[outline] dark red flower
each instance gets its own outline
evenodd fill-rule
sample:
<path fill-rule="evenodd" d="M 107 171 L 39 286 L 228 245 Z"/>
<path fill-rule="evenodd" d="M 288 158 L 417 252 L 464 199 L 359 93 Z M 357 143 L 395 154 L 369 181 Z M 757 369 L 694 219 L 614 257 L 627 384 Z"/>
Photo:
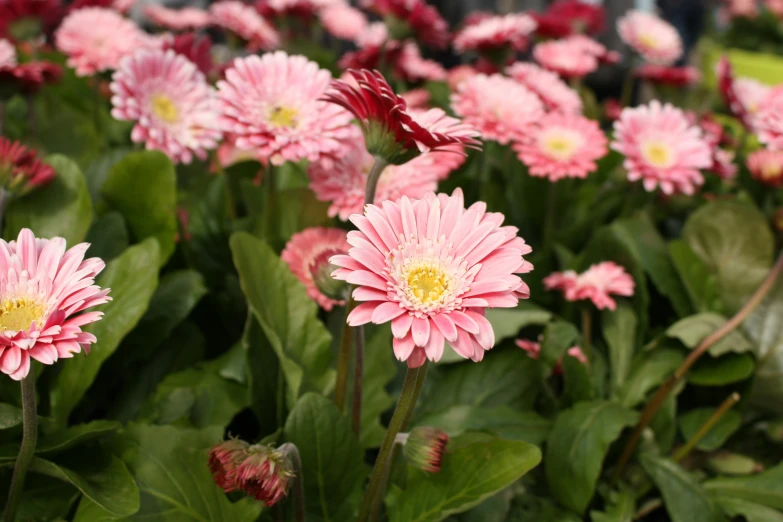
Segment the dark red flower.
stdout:
<path fill-rule="evenodd" d="M 13 142 L 0 136 L 0 186 L 14 196 L 24 195 L 34 189 L 49 183 L 55 178 L 56 173 L 52 167 L 42 162 L 38 157 L 36 152 L 17 142 Z"/>
<path fill-rule="evenodd" d="M 56 27 L 61 19 L 63 12 L 60 0 L 5 0 L 0 3 L 0 37 L 17 42 L 35 39 L 42 35 L 49 35 Z"/>
<path fill-rule="evenodd" d="M 648 63 L 638 68 L 634 74 L 639 78 L 648 81 L 654 84 L 666 85 L 678 87 L 688 86 L 699 82 L 701 78 L 701 74 L 696 68 L 689 66 L 680 67 L 659 65 Z"/>
<path fill-rule="evenodd" d="M 378 45 L 368 45 L 357 50 L 345 53 L 338 63 L 338 65 L 342 70 L 355 69 L 377 69 L 384 65 L 395 65 L 399 63 L 403 48 L 401 42 L 394 40 L 387 40 L 384 44 Z"/>
<path fill-rule="evenodd" d="M 257 0 L 255 7 L 261 16 L 268 19 L 280 16 L 286 16 L 298 18 L 304 21 L 309 21 L 313 19 L 319 8 L 318 4 L 312 0 L 300 0 L 287 2 L 282 9 L 270 4 L 270 0 Z"/>
<path fill-rule="evenodd" d="M 252 447 L 249 454 L 236 470 L 236 485 L 240 489 L 257 500 L 263 502 L 265 506 L 270 507 L 286 496 L 291 480 L 295 477 L 291 462 L 285 452 L 266 446 L 257 445 Z"/>
<path fill-rule="evenodd" d="M 416 467 L 428 473 L 439 473 L 441 466 L 443 457 L 448 443 L 449 437 L 445 432 L 431 427 L 418 427 L 412 429 L 410 433 L 403 435 L 404 443 L 403 453 L 410 463 Z"/>
<path fill-rule="evenodd" d="M 538 21 L 537 36 L 549 38 L 560 38 L 575 34 L 597 35 L 603 32 L 605 24 L 605 11 L 602 6 L 589 4 L 578 0 L 557 0 L 544 13 L 529 13 Z"/>
<path fill-rule="evenodd" d="M 164 43 L 164 50 L 168 49 L 172 49 L 178 54 L 182 55 L 195 64 L 198 68 L 205 76 L 209 76 L 213 69 L 214 65 L 211 52 L 212 42 L 209 36 L 192 32 L 177 35 L 171 40 Z"/>
<path fill-rule="evenodd" d="M 608 98 L 603 104 L 603 108 L 605 117 L 610 121 L 618 120 L 623 109 L 623 107 L 619 100 L 612 98 Z"/>
<path fill-rule="evenodd" d="M 415 35 L 420 42 L 435 49 L 443 49 L 448 46 L 450 39 L 448 24 L 442 17 L 435 7 L 429 5 L 423 0 L 371 0 L 363 2 L 366 6 L 385 18 L 391 37 L 401 41 L 411 34 Z"/>
<path fill-rule="evenodd" d="M 62 77 L 62 67 L 57 64 L 49 62 L 30 62 L 17 65 L 13 67 L 0 68 L 0 85 L 10 85 L 13 90 L 18 90 L 24 93 L 29 94 L 35 93 L 39 89 L 45 84 L 55 83 L 59 82 Z"/>
<path fill-rule="evenodd" d="M 212 473 L 214 482 L 226 492 L 230 492 L 237 489 L 237 470 L 239 466 L 245 459 L 248 455 L 249 444 L 243 441 L 236 439 L 230 439 L 215 446 L 210 450 L 208 464 Z"/>
<path fill-rule="evenodd" d="M 716 66 L 716 73 L 718 82 L 718 86 L 724 101 L 732 114 L 740 120 L 747 129 L 753 129 L 752 116 L 740 100 L 735 88 L 735 79 L 733 69 L 727 57 L 723 55 Z"/>

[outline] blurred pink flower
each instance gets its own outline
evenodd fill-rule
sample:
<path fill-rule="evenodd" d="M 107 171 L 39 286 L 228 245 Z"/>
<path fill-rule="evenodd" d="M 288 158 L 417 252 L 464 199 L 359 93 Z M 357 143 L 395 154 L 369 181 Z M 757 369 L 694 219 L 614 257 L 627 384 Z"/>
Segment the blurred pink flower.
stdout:
<path fill-rule="evenodd" d="M 420 366 L 428 359 L 438 361 L 442 356 L 446 340 L 460 356 L 479 361 L 494 344 L 494 331 L 483 313 L 487 307 L 514 308 L 520 299 L 529 296 L 528 287 L 517 274 L 530 272 L 532 265 L 521 257 L 532 250 L 517 234 L 516 227 L 502 226 L 503 214 L 486 212 L 486 203 L 479 202 L 465 210 L 462 193 L 458 188 L 452 196 L 429 194 L 418 201 L 403 197 L 398 202 L 386 201 L 380 206 L 367 205 L 364 215 L 354 214 L 350 219 L 359 230 L 348 233 L 348 242 L 353 246 L 348 254 L 334 257 L 331 262 L 340 267 L 333 276 L 358 286 L 352 295 L 360 303 L 348 316 L 348 324 L 354 326 L 370 323 L 380 324 L 392 321 L 393 347 L 396 357 L 412 368 Z"/>
<path fill-rule="evenodd" d="M 346 4 L 337 3 L 321 10 L 318 15 L 321 23 L 328 33 L 335 37 L 346 40 L 355 41 L 367 28 L 369 24 L 368 20 L 364 13 L 358 9 Z"/>
<path fill-rule="evenodd" d="M 579 94 L 562 81 L 559 76 L 532 63 L 524 62 L 518 62 L 507 68 L 506 73 L 511 77 L 535 93 L 543 102 L 547 110 L 576 114 L 582 114 L 582 102 Z"/>
<path fill-rule="evenodd" d="M 424 88 L 418 88 L 416 89 L 412 89 L 399 95 L 402 98 L 406 101 L 407 107 L 411 110 L 416 109 L 425 110 L 429 108 L 430 94 L 428 90 Z"/>
<path fill-rule="evenodd" d="M 679 59 L 683 53 L 683 44 L 678 32 L 672 25 L 654 14 L 636 10 L 630 10 L 617 21 L 617 29 L 620 36 L 625 43 L 630 46 L 646 60 L 661 65 L 670 65 Z"/>
<path fill-rule="evenodd" d="M 532 341 L 527 339 L 519 339 L 515 341 L 516 345 L 527 353 L 530 358 L 536 360 L 540 358 L 542 336 L 539 336 L 539 342 Z M 563 357 L 566 355 L 575 358 L 583 364 L 587 364 L 587 358 L 579 346 L 573 346 L 567 350 L 565 355 L 559 359 L 552 370 L 552 374 L 559 375 L 563 373 L 562 365 Z"/>
<path fill-rule="evenodd" d="M 254 8 L 245 4 L 238 0 L 223 0 L 210 6 L 209 11 L 213 24 L 218 26 L 238 36 L 245 41 L 248 51 L 269 50 L 279 47 L 280 39 L 279 35 L 274 27 L 258 14 Z"/>
<path fill-rule="evenodd" d="M 764 98 L 753 122 L 754 127 L 760 142 L 767 145 L 768 149 L 779 150 L 783 149 L 783 87 L 776 87 Z"/>
<path fill-rule="evenodd" d="M 421 81 L 441 81 L 447 79 L 446 70 L 436 61 L 423 58 L 418 47 L 414 42 L 408 41 L 403 45 L 399 56 L 395 65 L 397 73 L 405 80 L 413 83 Z"/>
<path fill-rule="evenodd" d="M 751 173 L 752 177 L 761 183 L 774 188 L 780 188 L 783 184 L 783 151 L 769 150 L 762 149 L 751 153 L 747 159 L 747 166 Z"/>
<path fill-rule="evenodd" d="M 169 41 L 164 43 L 162 49 L 166 50 L 170 49 L 186 58 L 195 64 L 202 73 L 207 77 L 213 72 L 214 65 L 211 52 L 212 48 L 212 39 L 206 34 L 202 34 L 191 32 L 177 35 Z"/>
<path fill-rule="evenodd" d="M 389 20 L 392 26 L 403 32 L 412 33 L 424 45 L 437 49 L 447 48 L 450 38 L 448 24 L 442 17 L 435 7 L 427 4 L 425 0 L 362 0 L 361 5 L 372 10 L 385 19 Z M 403 39 L 406 35 L 400 35 L 394 34 L 395 39 Z"/>
<path fill-rule="evenodd" d="M 593 56 L 602 64 L 615 64 L 619 62 L 621 57 L 619 53 L 615 51 L 611 51 L 601 43 L 594 39 L 581 34 L 576 34 L 565 38 L 561 41 L 566 43 L 586 54 Z"/>
<path fill-rule="evenodd" d="M 744 108 L 753 118 L 759 111 L 763 103 L 772 90 L 770 86 L 762 83 L 755 79 L 745 77 L 741 77 L 734 80 L 734 88 L 738 99 Z"/>
<path fill-rule="evenodd" d="M 701 74 L 699 70 L 691 66 L 676 67 L 651 64 L 645 64 L 635 70 L 635 75 L 639 78 L 654 84 L 673 86 L 680 87 L 696 84 L 701 80 Z"/>
<path fill-rule="evenodd" d="M 712 163 L 710 146 L 704 138 L 699 127 L 691 123 L 683 111 L 669 104 L 662 105 L 659 101 L 654 100 L 647 105 L 624 109 L 619 118 L 614 124 L 614 140 L 611 145 L 612 149 L 625 155 L 624 165 L 630 181 L 642 180 L 646 190 L 652 191 L 658 186 L 666 194 L 680 193 L 691 195 L 695 192 L 695 188 L 703 183 L 703 178 L 699 170 L 709 168 Z"/>
<path fill-rule="evenodd" d="M 287 495 L 288 490 L 294 477 L 294 473 L 290 460 L 285 453 L 274 448 L 260 445 L 253 445 L 247 451 L 247 456 L 235 470 L 235 481 L 237 488 L 243 491 L 255 499 L 263 503 L 267 507 L 273 506 Z"/>
<path fill-rule="evenodd" d="M 536 28 L 536 22 L 530 15 L 519 13 L 484 17 L 473 23 L 468 23 L 454 36 L 453 45 L 458 52 L 474 51 L 485 52 L 508 49 L 521 52 L 527 49 L 532 34 Z"/>
<path fill-rule="evenodd" d="M 598 57 L 592 53 L 586 52 L 581 43 L 564 40 L 542 42 L 535 46 L 533 53 L 534 58 L 541 66 L 566 78 L 581 78 L 597 70 L 599 63 Z"/>
<path fill-rule="evenodd" d="M 758 0 L 725 0 L 725 9 L 730 18 L 739 17 L 754 18 L 759 15 Z"/>
<path fill-rule="evenodd" d="M 347 232 L 337 228 L 311 227 L 293 235 L 286 245 L 281 255 L 281 259 L 286 263 L 291 271 L 304 285 L 310 298 L 327 311 L 331 310 L 336 305 L 341 306 L 345 304 L 344 300 L 339 298 L 340 290 L 346 286 L 340 281 L 331 279 L 331 272 L 337 268 L 329 263 L 329 259 L 336 255 L 346 254 L 350 247 L 346 239 Z"/>
<path fill-rule="evenodd" d="M 459 85 L 464 81 L 480 73 L 473 67 L 469 65 L 458 65 L 447 71 L 447 82 L 451 91 L 456 91 Z"/>
<path fill-rule="evenodd" d="M 614 311 L 617 303 L 609 296 L 614 295 L 629 297 L 633 296 L 635 283 L 632 277 L 627 273 L 623 267 L 610 261 L 606 261 L 593 265 L 580 275 L 571 270 L 563 272 L 556 272 L 546 277 L 543 282 L 547 290 L 558 290 L 562 291 L 567 301 L 591 300 L 598 309 L 608 309 Z"/>
<path fill-rule="evenodd" d="M 5 69 L 12 68 L 17 65 L 17 59 L 16 50 L 13 44 L 6 39 L 0 39 L 0 68 Z"/>
<path fill-rule="evenodd" d="M 56 176 L 54 169 L 49 165 L 42 162 L 34 150 L 28 148 L 20 143 L 0 136 L 0 187 L 12 197 L 21 196 L 37 188 L 52 182 Z"/>
<path fill-rule="evenodd" d="M 783 17 L 783 0 L 765 0 L 764 3 L 766 9 L 778 17 Z"/>
<path fill-rule="evenodd" d="M 244 460 L 247 456 L 250 445 L 246 442 L 236 439 L 229 439 L 214 446 L 210 449 L 208 463 L 215 483 L 227 493 L 237 490 L 236 479 L 236 472 L 238 467 Z"/>
<path fill-rule="evenodd" d="M 199 29 L 208 26 L 211 21 L 210 14 L 206 11 L 197 8 L 189 7 L 184 7 L 180 9 L 170 9 L 158 4 L 151 4 L 144 7 L 144 14 L 150 21 L 158 26 L 175 31 L 182 31 L 192 29 Z"/>

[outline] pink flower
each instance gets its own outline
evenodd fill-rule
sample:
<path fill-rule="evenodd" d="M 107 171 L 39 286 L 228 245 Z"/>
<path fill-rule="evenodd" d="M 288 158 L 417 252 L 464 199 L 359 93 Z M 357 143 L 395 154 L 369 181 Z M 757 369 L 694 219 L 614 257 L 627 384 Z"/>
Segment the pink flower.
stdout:
<path fill-rule="evenodd" d="M 395 65 L 397 71 L 403 79 L 409 82 L 428 81 L 441 81 L 446 79 L 446 71 L 438 62 L 423 58 L 417 45 L 413 42 L 408 41 L 402 47 L 401 53 Z"/>
<path fill-rule="evenodd" d="M 511 77 L 535 93 L 543 102 L 547 110 L 576 114 L 582 114 L 582 102 L 578 93 L 572 89 L 555 74 L 531 63 L 523 62 L 517 62 L 509 67 L 505 72 Z"/>
<path fill-rule="evenodd" d="M 654 84 L 666 85 L 670 86 L 681 87 L 696 84 L 701 80 L 701 74 L 698 69 L 691 66 L 677 67 L 652 64 L 644 64 L 635 71 L 635 75 L 639 78 Z"/>
<path fill-rule="evenodd" d="M 429 109 L 430 95 L 429 91 L 424 88 L 418 88 L 416 89 L 412 89 L 406 92 L 400 94 L 400 97 L 404 99 L 409 109 L 414 110 L 416 109 L 423 110 Z"/>
<path fill-rule="evenodd" d="M 16 50 L 13 44 L 9 41 L 5 39 L 0 39 L 0 69 L 9 69 L 15 67 L 17 64 Z"/>
<path fill-rule="evenodd" d="M 280 39 L 276 30 L 250 6 L 246 5 L 238 0 L 223 0 L 212 5 L 209 10 L 212 19 L 212 23 L 239 36 L 246 42 L 248 51 L 256 51 L 260 49 L 269 50 L 276 48 L 279 44 Z"/>
<path fill-rule="evenodd" d="M 319 13 L 319 18 L 326 31 L 333 36 L 346 40 L 354 41 L 367 29 L 369 22 L 363 12 L 346 4 L 339 3 L 322 9 Z"/>
<path fill-rule="evenodd" d="M 457 33 L 453 42 L 454 48 L 461 53 L 473 50 L 481 52 L 486 52 L 497 50 L 511 49 L 515 51 L 524 51 L 528 46 L 531 35 L 536 28 L 536 22 L 530 15 L 520 13 L 485 17 L 474 23 L 470 23 Z"/>
<path fill-rule="evenodd" d="M 197 8 L 190 7 L 186 7 L 179 9 L 170 9 L 161 5 L 151 4 L 144 7 L 144 15 L 153 23 L 161 27 L 175 31 L 182 31 L 190 29 L 199 29 L 208 26 L 211 20 L 210 16 L 208 12 Z"/>
<path fill-rule="evenodd" d="M 553 112 L 538 120 L 529 132 L 514 148 L 520 160 L 527 165 L 532 176 L 547 177 L 553 182 L 566 178 L 583 178 L 597 169 L 596 161 L 608 153 L 606 138 L 597 122 L 578 115 Z"/>
<path fill-rule="evenodd" d="M 212 72 L 214 65 L 211 52 L 212 46 L 211 38 L 206 34 L 200 34 L 193 32 L 176 35 L 171 41 L 165 43 L 162 48 L 166 50 L 170 49 L 194 63 L 203 74 L 208 77 Z"/>
<path fill-rule="evenodd" d="M 556 272 L 545 278 L 543 282 L 547 290 L 562 290 L 567 301 L 591 300 L 598 309 L 608 309 L 614 311 L 617 303 L 609 296 L 614 295 L 629 297 L 633 296 L 635 284 L 634 279 L 627 273 L 623 267 L 610 261 L 593 264 L 587 271 L 580 274 L 570 270 L 562 273 Z"/>
<path fill-rule="evenodd" d="M 638 10 L 630 10 L 617 21 L 617 29 L 620 36 L 625 43 L 630 46 L 646 60 L 661 65 L 670 65 L 679 59 L 683 53 L 683 46 L 682 41 L 677 31 L 673 26 L 656 15 Z"/>
<path fill-rule="evenodd" d="M 560 41 L 565 42 L 584 53 L 593 56 L 602 64 L 615 64 L 619 62 L 621 57 L 619 53 L 615 51 L 611 51 L 601 43 L 594 39 L 581 34 L 575 34 Z"/>
<path fill-rule="evenodd" d="M 778 17 L 783 17 L 783 0 L 765 0 L 764 4 L 767 10 L 773 14 Z"/>
<path fill-rule="evenodd" d="M 757 114 L 753 121 L 755 130 L 760 142 L 767 145 L 768 149 L 779 150 L 783 149 L 783 87 L 777 87 L 772 90 L 763 101 Z"/>
<path fill-rule="evenodd" d="M 450 38 L 447 22 L 441 16 L 435 7 L 429 5 L 423 0 L 362 0 L 363 6 L 370 8 L 385 19 L 389 19 L 392 26 L 397 28 L 400 33 L 411 33 L 424 44 L 435 49 L 442 49 L 447 46 Z M 395 39 L 403 39 L 406 35 L 395 35 Z"/>
<path fill-rule="evenodd" d="M 770 86 L 762 83 L 752 78 L 741 77 L 734 80 L 734 88 L 738 99 L 744 109 L 752 117 L 758 114 L 762 104 L 773 89 Z"/>
<path fill-rule="evenodd" d="M 625 155 L 624 165 L 630 181 L 642 180 L 646 190 L 651 191 L 659 186 L 666 195 L 680 192 L 689 195 L 695 193 L 695 188 L 704 182 L 699 170 L 709 168 L 712 163 L 710 146 L 703 137 L 699 127 L 691 123 L 681 110 L 669 104 L 663 105 L 655 99 L 650 104 L 632 108 L 625 108 L 614 125 L 614 138 L 611 148 Z"/>
<path fill-rule="evenodd" d="M 539 342 L 535 342 L 527 339 L 519 339 L 515 341 L 516 345 L 527 353 L 530 358 L 536 360 L 540 358 L 542 336 L 539 336 Z M 565 355 L 575 358 L 583 364 L 587 364 L 587 358 L 579 346 L 573 346 L 567 350 Z M 564 357 L 561 357 L 557 362 L 552 370 L 552 374 L 559 375 L 563 373 L 562 362 Z"/>
<path fill-rule="evenodd" d="M 248 455 L 236 469 L 235 474 L 236 487 L 262 503 L 267 507 L 271 507 L 285 497 L 291 484 L 294 474 L 290 460 L 284 452 L 274 448 L 258 445 L 252 445 L 248 451 Z"/>
<path fill-rule="evenodd" d="M 343 140 L 351 136 L 351 115 L 341 108 L 322 100 L 332 80 L 331 73 L 302 56 L 290 56 L 281 51 L 260 56 L 250 56 L 236 60 L 226 72 L 225 80 L 218 82 L 218 94 L 221 105 L 221 120 L 224 130 L 235 135 L 237 146 L 244 149 L 257 149 L 260 158 L 279 165 L 287 161 L 297 162 L 303 159 L 313 161 L 324 155 L 337 155 L 345 146 Z"/>
<path fill-rule="evenodd" d="M 469 65 L 458 65 L 447 71 L 447 82 L 451 91 L 456 91 L 459 85 L 464 81 L 480 73 L 473 67 Z"/>
<path fill-rule="evenodd" d="M 72 12 L 65 18 L 55 35 L 57 48 L 68 56 L 68 65 L 74 68 L 78 76 L 86 76 L 107 70 L 116 69 L 123 58 L 141 49 L 152 49 L 160 46 L 159 42 L 146 34 L 132 22 L 111 9 L 97 7 L 80 9 Z"/>
<path fill-rule="evenodd" d="M 241 149 L 237 147 L 235 137 L 230 135 L 226 135 L 223 142 L 217 147 L 217 158 L 219 165 L 225 169 L 232 165 L 246 161 L 253 161 L 258 159 L 254 151 L 250 150 Z"/>
<path fill-rule="evenodd" d="M 494 331 L 483 313 L 486 307 L 515 307 L 520 299 L 529 296 L 528 287 L 517 274 L 529 272 L 533 266 L 521 257 L 532 251 L 513 227 L 501 227 L 503 215 L 486 212 L 486 204 L 479 202 L 465 210 L 462 192 L 458 188 L 452 196 L 430 194 L 417 201 L 404 197 L 395 202 L 385 201 L 381 206 L 367 205 L 364 215 L 353 214 L 350 219 L 359 230 L 348 233 L 348 241 L 352 247 L 348 254 L 334 257 L 331 262 L 340 267 L 333 276 L 358 286 L 352 295 L 360 303 L 348 316 L 348 325 L 356 326 L 368 323 L 382 324 L 390 321 L 394 339 L 393 346 L 396 357 L 413 368 L 423 365 L 426 358 L 436 362 L 442 357 L 445 340 L 460 356 L 478 361 L 494 344 Z"/>
<path fill-rule="evenodd" d="M 216 148 L 221 135 L 218 125 L 217 105 L 213 90 L 193 63 L 172 51 L 151 50 L 139 52 L 125 59 L 113 76 L 110 88 L 112 92 L 112 116 L 117 120 L 136 121 L 131 137 L 135 143 L 146 143 L 147 149 L 161 150 L 176 162 L 191 163 L 193 155 L 205 160 L 207 151 Z"/>
<path fill-rule="evenodd" d="M 236 480 L 236 472 L 238 467 L 244 460 L 247 456 L 250 445 L 246 442 L 236 439 L 230 439 L 216 445 L 210 449 L 208 464 L 214 480 L 217 485 L 227 493 L 237 489 Z"/>
<path fill-rule="evenodd" d="M 538 24 L 536 32 L 539 36 L 551 38 L 560 38 L 575 34 L 585 33 L 590 34 L 601 34 L 604 29 L 605 14 L 603 6 L 595 5 L 578 0 L 555 0 L 544 13 L 533 15 Z"/>
<path fill-rule="evenodd" d="M 0 356 L 0 371 L 19 381 L 28 375 L 32 358 L 49 366 L 61 358 L 70 358 L 84 349 L 88 354 L 90 345 L 97 340 L 93 334 L 82 331 L 81 327 L 99 320 L 104 313 L 95 311 L 80 313 L 87 309 L 110 301 L 109 289 L 102 289 L 94 284 L 94 277 L 104 269 L 105 263 L 97 258 L 83 259 L 89 244 L 82 243 L 67 250 L 65 239 L 58 237 L 50 239 L 36 238 L 29 229 L 22 229 L 16 241 L 7 242 L 0 239 Z"/>
<path fill-rule="evenodd" d="M 461 83 L 456 92 L 451 95 L 451 105 L 455 113 L 463 118 L 466 123 L 478 129 L 484 139 L 506 144 L 511 140 L 523 137 L 528 132 L 529 126 L 543 116 L 544 112 L 543 104 L 535 94 L 516 81 L 498 74 L 490 76 L 479 74 Z"/>
<path fill-rule="evenodd" d="M 783 151 L 768 150 L 762 149 L 751 153 L 747 159 L 747 166 L 750 171 L 753 178 L 766 185 L 775 188 L 780 188 L 783 184 Z"/>
<path fill-rule="evenodd" d="M 755 18 L 758 14 L 758 9 L 757 0 L 725 0 L 725 8 L 729 16 L 733 18 L 738 17 Z"/>
<path fill-rule="evenodd" d="M 442 460 L 448 443 L 449 437 L 445 432 L 431 427 L 416 427 L 406 434 L 400 434 L 397 436 L 403 440 L 403 453 L 408 462 L 416 468 L 429 473 L 437 473 L 441 470 Z"/>
<path fill-rule="evenodd" d="M 599 61 L 596 55 L 586 52 L 584 47 L 580 43 L 566 40 L 542 42 L 534 47 L 533 55 L 535 59 L 541 66 L 566 78 L 581 78 L 598 69 Z"/>
<path fill-rule="evenodd" d="M 0 136 L 0 186 L 10 198 L 24 195 L 39 187 L 43 186 L 53 181 L 56 176 L 54 169 L 40 160 L 36 152 L 19 143 Z"/>

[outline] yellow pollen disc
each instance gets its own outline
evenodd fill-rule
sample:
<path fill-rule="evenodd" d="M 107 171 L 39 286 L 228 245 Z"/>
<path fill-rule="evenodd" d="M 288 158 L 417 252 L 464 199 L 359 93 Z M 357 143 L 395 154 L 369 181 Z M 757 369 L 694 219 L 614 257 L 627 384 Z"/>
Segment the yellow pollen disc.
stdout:
<path fill-rule="evenodd" d="M 643 33 L 639 37 L 640 42 L 646 47 L 649 48 L 654 49 L 658 47 L 658 41 L 653 35 Z"/>
<path fill-rule="evenodd" d="M 34 320 L 37 326 L 43 326 L 43 317 L 46 311 L 46 307 L 34 300 L 26 298 L 20 299 L 7 299 L 0 303 L 0 330 L 5 331 L 23 331 L 28 329 L 31 325 Z"/>
<path fill-rule="evenodd" d="M 177 121 L 178 117 L 178 110 L 172 101 L 168 96 L 161 94 L 152 95 L 151 102 L 151 107 L 154 114 L 161 120 L 167 123 L 173 123 Z"/>
<path fill-rule="evenodd" d="M 430 304 L 440 299 L 448 289 L 449 283 L 446 274 L 435 267 L 424 266 L 410 271 L 406 277 L 410 291 L 422 304 Z"/>
<path fill-rule="evenodd" d="M 560 160 L 565 160 L 570 158 L 576 150 L 577 145 L 571 137 L 564 135 L 554 135 L 545 138 L 543 141 L 543 150 L 551 157 Z"/>
<path fill-rule="evenodd" d="M 647 142 L 642 147 L 642 152 L 644 157 L 650 165 L 659 168 L 665 168 L 671 166 L 674 159 L 673 151 L 669 145 L 661 142 Z"/>
<path fill-rule="evenodd" d="M 295 127 L 298 122 L 298 111 L 294 108 L 283 106 L 278 106 L 271 109 L 268 119 L 268 123 L 276 127 Z"/>
<path fill-rule="evenodd" d="M 764 165 L 761 169 L 761 177 L 766 180 L 770 180 L 775 179 L 781 176 L 783 169 L 783 165 L 773 162 Z"/>

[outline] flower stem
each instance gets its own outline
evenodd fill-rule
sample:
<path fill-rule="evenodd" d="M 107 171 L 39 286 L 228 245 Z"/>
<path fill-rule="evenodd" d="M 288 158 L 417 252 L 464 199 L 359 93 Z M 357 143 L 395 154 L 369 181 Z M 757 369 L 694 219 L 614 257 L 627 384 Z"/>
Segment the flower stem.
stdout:
<path fill-rule="evenodd" d="M 356 329 L 355 342 L 356 346 L 354 372 L 353 394 L 352 417 L 352 428 L 358 439 L 360 435 L 361 425 L 362 400 L 363 384 L 363 369 L 364 363 L 363 359 L 364 351 L 364 330 L 362 326 Z"/>
<path fill-rule="evenodd" d="M 587 305 L 582 307 L 581 315 L 582 321 L 582 328 L 583 344 L 582 348 L 585 356 L 589 362 L 590 361 L 591 351 L 591 312 Z"/>
<path fill-rule="evenodd" d="M 264 238 L 268 243 L 274 247 L 278 236 L 277 231 L 277 224 L 276 220 L 278 211 L 277 206 L 276 173 L 274 167 L 270 164 L 265 173 L 262 183 L 265 188 L 264 193 L 264 206 L 262 210 Z M 228 178 L 226 181 L 231 182 Z"/>
<path fill-rule="evenodd" d="M 657 391 L 643 411 L 639 422 L 627 443 L 615 469 L 613 480 L 617 480 L 624 470 L 633 454 L 642 432 L 650 423 L 671 392 L 703 354 L 713 345 L 742 324 L 747 317 L 763 300 L 771 290 L 783 270 L 783 254 L 782 252 L 776 263 L 765 279 L 748 301 L 733 317 L 722 326 L 703 340 L 689 355 L 675 372 Z"/>
<path fill-rule="evenodd" d="M 418 378 L 424 379 L 426 368 L 424 366 L 417 368 L 408 368 L 396 408 L 386 432 L 365 493 L 357 522 L 368 522 L 371 514 L 373 503 L 376 497 L 383 494 L 383 487 L 385 471 L 394 448 L 396 436 L 401 430 L 410 411 L 415 406 L 415 395 Z"/>
<path fill-rule="evenodd" d="M 710 431 L 714 426 L 727 411 L 740 401 L 740 395 L 735 392 L 729 396 L 698 430 L 673 456 L 673 460 L 680 461 L 688 455 L 693 449 Z"/>
<path fill-rule="evenodd" d="M 342 330 L 340 347 L 338 353 L 336 383 L 334 400 L 337 407 L 341 410 L 344 408 L 347 391 L 348 378 L 352 348 L 353 347 L 351 327 L 347 324 L 347 318 L 355 304 L 349 292 L 346 302 L 345 311 L 345 319 Z"/>
<path fill-rule="evenodd" d="M 23 420 L 23 433 L 22 442 L 13 473 L 4 515 L 4 522 L 14 522 L 17 508 L 23 490 L 26 474 L 30 463 L 33 457 L 37 440 L 37 418 L 35 394 L 35 375 L 32 368 L 27 376 L 21 381 Z"/>
<path fill-rule="evenodd" d="M 553 246 L 554 236 L 555 220 L 557 209 L 557 187 L 556 182 L 550 182 L 548 193 L 543 235 L 543 248 L 546 253 L 550 252 Z"/>
<path fill-rule="evenodd" d="M 622 108 L 628 107 L 632 103 L 634 83 L 634 69 L 632 64 L 623 80 L 620 102 Z"/>
<path fill-rule="evenodd" d="M 295 522 L 305 522 L 305 497 L 303 483 L 304 479 L 302 465 L 300 455 L 297 447 L 292 443 L 284 443 L 279 449 L 287 454 L 293 466 L 295 475 L 293 488 L 294 506 L 295 514 L 294 518 Z"/>
<path fill-rule="evenodd" d="M 378 182 L 381 175 L 388 163 L 385 159 L 379 156 L 375 156 L 373 165 L 368 175 L 367 179 L 364 204 L 365 206 L 374 202 Z"/>

